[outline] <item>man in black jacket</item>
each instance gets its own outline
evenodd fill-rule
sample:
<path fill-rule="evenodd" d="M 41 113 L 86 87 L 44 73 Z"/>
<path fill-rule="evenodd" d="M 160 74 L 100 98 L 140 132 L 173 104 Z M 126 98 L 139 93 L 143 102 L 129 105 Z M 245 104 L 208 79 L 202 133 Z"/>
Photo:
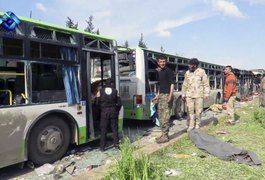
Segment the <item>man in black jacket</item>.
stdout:
<path fill-rule="evenodd" d="M 118 92 L 114 87 L 114 82 L 110 79 L 106 81 L 106 85 L 99 92 L 99 97 L 98 99 L 100 104 L 101 112 L 100 124 L 101 132 L 100 146 L 100 150 L 103 151 L 105 150 L 106 138 L 108 124 L 111 123 L 112 134 L 113 136 L 114 147 L 118 148 L 119 141 L 118 132 L 118 118 L 119 112 L 121 108 L 121 101 L 119 95 L 118 97 Z"/>

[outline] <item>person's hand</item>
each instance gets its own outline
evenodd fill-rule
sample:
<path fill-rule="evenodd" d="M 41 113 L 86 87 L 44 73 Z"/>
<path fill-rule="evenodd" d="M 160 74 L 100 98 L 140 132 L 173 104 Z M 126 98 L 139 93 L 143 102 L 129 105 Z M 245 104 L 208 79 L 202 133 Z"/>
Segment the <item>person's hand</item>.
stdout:
<path fill-rule="evenodd" d="M 155 96 L 152 100 L 154 104 L 158 104 L 159 98 L 158 96 Z"/>
<path fill-rule="evenodd" d="M 225 111 L 227 108 L 227 103 L 225 103 L 227 102 L 223 103 L 222 107 Z"/>
<path fill-rule="evenodd" d="M 205 96 L 204 100 L 205 99 L 207 101 L 211 98 L 209 96 Z"/>
<path fill-rule="evenodd" d="M 167 103 L 170 103 L 172 100 L 172 96 L 169 95 L 167 98 Z"/>

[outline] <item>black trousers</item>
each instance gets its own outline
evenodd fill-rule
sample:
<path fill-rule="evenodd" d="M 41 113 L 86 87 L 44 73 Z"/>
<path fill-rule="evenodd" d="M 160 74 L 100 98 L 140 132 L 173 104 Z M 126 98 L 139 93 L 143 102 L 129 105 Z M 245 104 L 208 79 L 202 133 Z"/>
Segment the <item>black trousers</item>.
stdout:
<path fill-rule="evenodd" d="M 113 140 L 114 146 L 117 146 L 119 142 L 118 131 L 118 113 L 116 108 L 114 107 L 110 107 L 108 108 L 101 108 L 101 119 L 100 123 L 101 133 L 100 145 L 100 149 L 104 150 L 105 148 L 106 140 L 106 136 L 108 128 L 109 123 L 111 123 L 111 125 Z"/>

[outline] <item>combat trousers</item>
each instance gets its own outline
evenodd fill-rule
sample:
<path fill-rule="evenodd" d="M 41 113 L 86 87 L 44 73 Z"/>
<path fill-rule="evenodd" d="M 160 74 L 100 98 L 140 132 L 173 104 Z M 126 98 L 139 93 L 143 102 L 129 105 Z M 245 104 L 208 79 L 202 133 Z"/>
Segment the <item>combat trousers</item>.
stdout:
<path fill-rule="evenodd" d="M 168 136 L 169 128 L 170 127 L 169 124 L 170 113 L 172 108 L 172 103 L 168 103 L 167 100 L 169 94 L 159 94 L 158 112 L 158 117 L 160 121 L 160 125 L 162 133 L 162 137 L 164 135 Z"/>
<path fill-rule="evenodd" d="M 227 112 L 229 116 L 229 120 L 227 121 L 234 122 L 235 122 L 235 102 L 236 96 L 231 96 L 228 101 L 227 104 Z"/>
<path fill-rule="evenodd" d="M 196 127 L 198 127 L 200 126 L 201 119 L 201 115 L 203 107 L 203 98 L 193 98 L 187 97 L 186 99 L 188 111 L 190 120 L 189 121 L 189 125 L 188 125 L 190 129 L 193 129 L 195 124 Z"/>
<path fill-rule="evenodd" d="M 107 108 L 102 108 L 101 111 L 101 119 L 100 124 L 101 132 L 100 145 L 100 149 L 104 150 L 105 148 L 106 140 L 106 136 L 108 128 L 109 123 L 111 123 L 111 125 L 113 140 L 114 146 L 117 146 L 119 142 L 118 133 L 118 113 L 116 107 L 109 107 Z"/>

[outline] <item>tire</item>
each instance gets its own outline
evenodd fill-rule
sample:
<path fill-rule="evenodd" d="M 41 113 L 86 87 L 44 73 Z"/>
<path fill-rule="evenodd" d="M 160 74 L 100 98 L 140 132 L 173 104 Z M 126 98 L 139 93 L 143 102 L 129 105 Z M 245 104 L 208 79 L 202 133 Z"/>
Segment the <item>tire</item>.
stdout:
<path fill-rule="evenodd" d="M 49 116 L 42 120 L 34 126 L 30 133 L 28 147 L 28 154 L 29 160 L 33 162 L 34 164 L 41 165 L 45 163 L 51 163 L 61 158 L 66 152 L 69 146 L 70 142 L 70 131 L 69 127 L 64 120 L 56 116 Z"/>
<path fill-rule="evenodd" d="M 181 97 L 180 97 L 176 100 L 175 105 L 175 115 L 177 119 L 179 119 L 183 118 L 185 109 L 185 104 Z"/>

